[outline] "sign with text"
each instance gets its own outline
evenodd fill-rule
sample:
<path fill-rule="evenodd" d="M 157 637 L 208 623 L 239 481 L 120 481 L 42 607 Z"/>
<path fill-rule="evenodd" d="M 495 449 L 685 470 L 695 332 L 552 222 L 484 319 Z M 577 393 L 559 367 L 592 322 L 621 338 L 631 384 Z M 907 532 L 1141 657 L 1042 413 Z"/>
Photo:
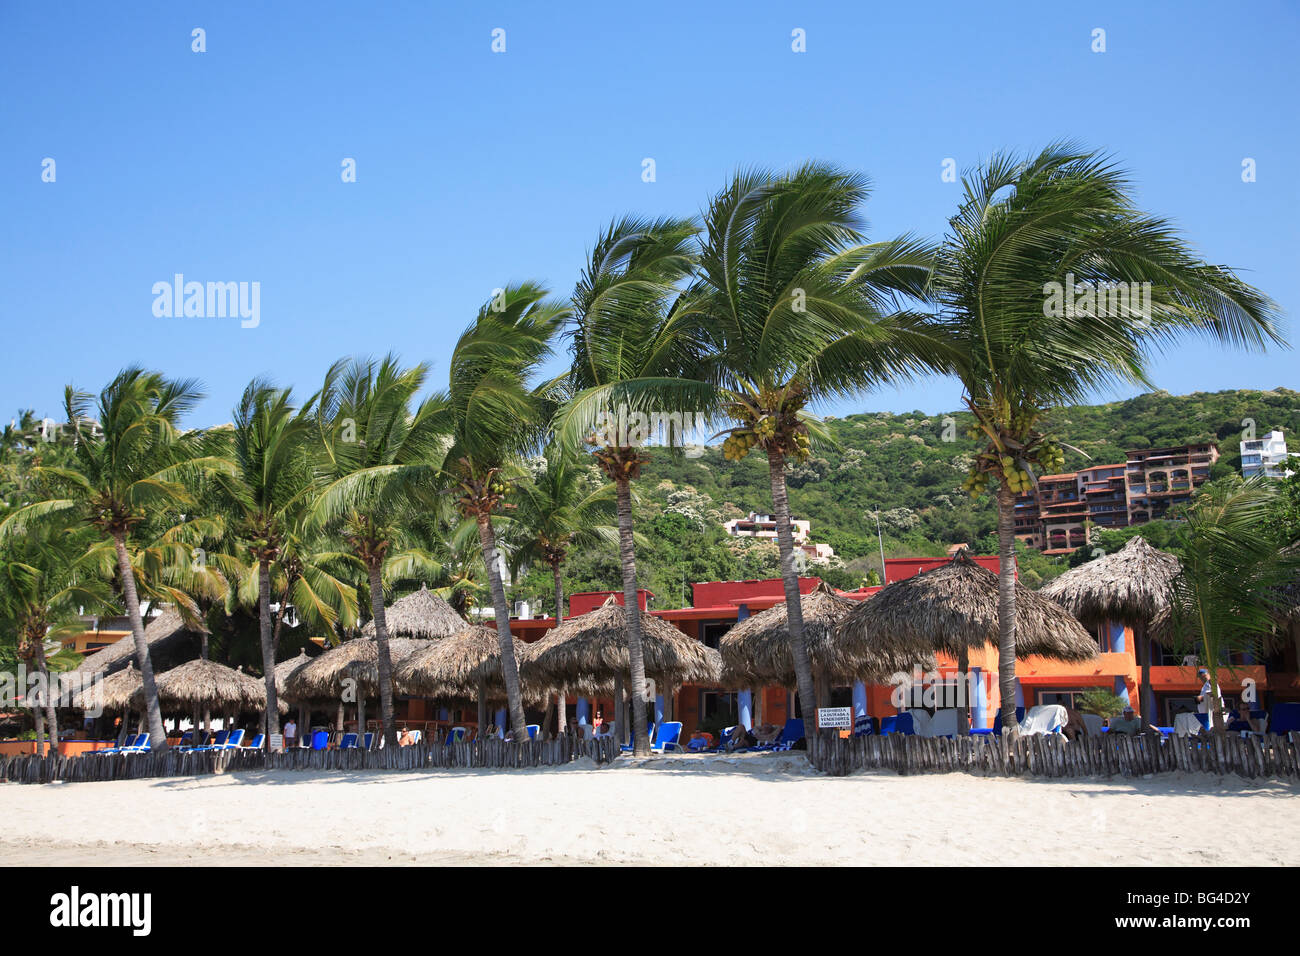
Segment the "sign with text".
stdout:
<path fill-rule="evenodd" d="M 273 752 L 281 752 L 284 748 L 284 738 L 282 734 L 276 734 L 272 733 L 269 740 L 270 746 L 270 750 Z"/>
<path fill-rule="evenodd" d="M 817 713 L 819 729 L 851 729 L 853 725 L 852 707 L 834 707 L 832 708 L 819 708 Z"/>

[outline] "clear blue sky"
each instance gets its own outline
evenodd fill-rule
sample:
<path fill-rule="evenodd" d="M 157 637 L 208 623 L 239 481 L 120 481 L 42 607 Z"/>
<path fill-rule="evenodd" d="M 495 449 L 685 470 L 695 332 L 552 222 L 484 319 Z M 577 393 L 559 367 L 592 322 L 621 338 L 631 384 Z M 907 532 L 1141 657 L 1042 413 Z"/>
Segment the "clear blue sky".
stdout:
<path fill-rule="evenodd" d="M 210 396 L 192 424 L 224 422 L 244 383 L 260 372 L 309 393 L 333 358 L 397 350 L 405 360 L 428 359 L 441 383 L 451 342 L 497 285 L 533 277 L 566 296 L 596 231 L 616 214 L 695 214 L 737 165 L 789 166 L 812 157 L 866 171 L 876 184 L 868 210 L 873 238 L 911 231 L 939 237 L 960 189 L 939 177 L 945 157 L 966 168 L 1000 147 L 1027 150 L 1067 136 L 1113 152 L 1132 173 L 1144 208 L 1175 220 L 1207 259 L 1237 268 L 1284 306 L 1292 336 L 1299 303 L 1300 163 L 1300 15 L 1295 4 L 1265 0 L 1242 7 L 1207 2 L 1054 4 L 705 2 L 640 4 L 227 2 L 34 4 L 0 0 L 0 313 L 4 339 L 0 419 L 25 406 L 56 414 L 65 383 L 95 390 L 131 361 L 204 381 Z M 1300 385 L 1297 352 L 1250 357 L 1192 343 L 1154 366 L 1156 384 L 1173 392 Z M 151 286 L 179 272 L 194 280 L 261 282 L 261 326 L 243 330 L 236 319 L 154 318 Z M 950 381 L 876 393 L 826 411 L 954 409 L 960 392 Z M 357 183 L 340 182 L 342 158 L 356 158 Z M 1257 182 L 1241 182 L 1242 158 L 1257 160 Z M 207 53 L 191 52 L 192 28 L 205 28 Z M 656 159 L 657 182 L 641 182 L 642 158 Z M 791 52 L 792 29 L 806 30 L 807 53 Z M 491 52 L 492 29 L 506 29 L 506 53 Z M 1091 31 L 1106 29 L 1106 53 L 1091 52 Z M 56 160 L 56 183 L 41 182 L 43 158 Z"/>

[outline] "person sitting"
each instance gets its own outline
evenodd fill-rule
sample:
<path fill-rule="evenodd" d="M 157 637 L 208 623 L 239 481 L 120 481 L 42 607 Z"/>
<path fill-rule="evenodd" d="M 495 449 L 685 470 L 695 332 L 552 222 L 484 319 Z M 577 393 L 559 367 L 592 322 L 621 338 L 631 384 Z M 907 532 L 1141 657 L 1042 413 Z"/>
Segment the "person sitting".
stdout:
<path fill-rule="evenodd" d="M 1062 728 L 1062 733 L 1068 740 L 1074 740 L 1087 734 L 1088 732 L 1082 713 L 1072 707 L 1066 706 L 1067 719 Z"/>
<path fill-rule="evenodd" d="M 1142 721 L 1136 717 L 1132 706 L 1125 706 L 1122 717 L 1112 717 L 1109 722 L 1109 732 L 1113 734 L 1117 733 L 1132 736 L 1142 732 Z"/>
<path fill-rule="evenodd" d="M 756 736 L 742 724 L 737 724 L 732 729 L 726 741 L 726 748 L 728 752 L 749 747 L 755 746 L 757 742 Z"/>
<path fill-rule="evenodd" d="M 399 746 L 404 747 L 410 746 L 414 744 L 415 740 L 414 736 L 408 728 L 404 727 L 401 730 L 398 740 Z"/>
<path fill-rule="evenodd" d="M 1226 729 L 1231 732 L 1248 731 L 1254 731 L 1254 726 L 1251 720 L 1249 703 L 1242 703 L 1232 717 Z"/>
<path fill-rule="evenodd" d="M 783 729 L 771 723 L 766 723 L 754 728 L 753 735 L 756 739 L 757 744 L 762 745 L 774 744 L 780 737 Z"/>

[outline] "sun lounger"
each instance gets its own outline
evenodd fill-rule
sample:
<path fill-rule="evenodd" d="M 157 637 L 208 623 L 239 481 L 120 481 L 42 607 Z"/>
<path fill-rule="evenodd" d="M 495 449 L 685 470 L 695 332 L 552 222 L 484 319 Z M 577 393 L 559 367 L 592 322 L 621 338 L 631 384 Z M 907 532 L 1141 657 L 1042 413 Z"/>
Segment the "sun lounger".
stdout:
<path fill-rule="evenodd" d="M 100 755 L 127 752 L 134 749 L 139 737 L 143 736 L 147 738 L 148 734 L 129 734 L 124 740 L 123 745 L 103 749 L 93 752 Z"/>
<path fill-rule="evenodd" d="M 881 736 L 897 733 L 905 735 L 915 735 L 913 712 L 903 712 L 898 714 L 881 718 L 880 732 Z"/>
<path fill-rule="evenodd" d="M 358 744 L 358 735 L 352 731 L 344 734 L 339 743 L 337 749 L 342 750 L 359 749 Z"/>
<path fill-rule="evenodd" d="M 258 733 L 252 738 L 250 743 L 240 748 L 247 751 L 257 751 L 263 749 L 265 741 L 265 733 Z"/>
<path fill-rule="evenodd" d="M 130 746 L 124 746 L 121 751 L 124 754 L 145 752 L 149 750 L 151 737 L 150 733 L 145 732 L 138 735 L 134 744 Z"/>
<path fill-rule="evenodd" d="M 1059 734 L 1066 721 L 1068 716 L 1064 707 L 1058 704 L 1036 706 L 1029 709 L 1020 723 L 1020 731 L 1022 735 L 1046 735 Z"/>
<path fill-rule="evenodd" d="M 671 750 L 681 751 L 679 743 L 682 723 L 674 721 L 664 721 L 655 727 L 651 739 L 651 752 L 661 754 Z M 633 751 L 632 745 L 624 745 L 621 749 L 625 752 Z"/>
<path fill-rule="evenodd" d="M 958 717 L 957 710 L 953 708 L 944 708 L 936 711 L 932 718 L 930 719 L 923 735 L 929 737 L 956 737 L 958 728 Z"/>
<path fill-rule="evenodd" d="M 1273 709 L 1272 716 L 1272 732 L 1282 736 L 1294 731 L 1300 730 L 1300 703 L 1276 703 Z"/>
<path fill-rule="evenodd" d="M 365 732 L 363 740 L 363 748 L 368 751 L 373 749 L 375 734 L 374 732 Z"/>
<path fill-rule="evenodd" d="M 465 735 L 465 728 L 461 727 L 454 727 L 449 730 L 444 742 L 444 746 L 449 746 L 454 743 L 463 742 Z"/>
<path fill-rule="evenodd" d="M 324 750 L 328 749 L 329 741 L 329 732 L 322 730 L 313 732 L 311 739 L 311 750 Z"/>
<path fill-rule="evenodd" d="M 1080 717 L 1084 725 L 1087 734 L 1093 736 L 1101 734 L 1104 730 L 1102 716 L 1094 714 L 1081 714 Z"/>
<path fill-rule="evenodd" d="M 192 748 L 190 752 L 203 752 L 220 749 L 224 749 L 225 744 L 230 734 L 230 731 L 222 730 L 217 733 L 212 743 L 207 745 L 200 746 Z"/>

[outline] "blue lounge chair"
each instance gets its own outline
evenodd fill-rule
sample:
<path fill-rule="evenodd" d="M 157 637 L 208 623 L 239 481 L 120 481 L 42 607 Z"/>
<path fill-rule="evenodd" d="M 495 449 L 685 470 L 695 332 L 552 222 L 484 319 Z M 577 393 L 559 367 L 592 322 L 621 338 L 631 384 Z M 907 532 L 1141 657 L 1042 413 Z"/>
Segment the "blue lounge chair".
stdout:
<path fill-rule="evenodd" d="M 311 739 L 311 750 L 324 750 L 328 749 L 329 735 L 328 731 L 320 730 L 313 733 Z"/>
<path fill-rule="evenodd" d="M 995 717 L 992 732 L 995 735 L 1001 735 L 1002 725 L 1001 712 L 1000 709 Z M 1016 716 L 1017 722 L 1023 721 L 1025 709 L 1022 705 L 1016 708 Z"/>
<path fill-rule="evenodd" d="M 222 730 L 217 733 L 212 743 L 208 745 L 191 748 L 189 752 L 203 752 L 224 749 L 227 740 L 230 735 L 230 731 Z"/>
<path fill-rule="evenodd" d="M 338 750 L 343 750 L 358 749 L 358 735 L 355 733 L 345 733 L 342 738 L 338 746 Z"/>
<path fill-rule="evenodd" d="M 95 751 L 96 754 L 113 754 L 120 753 L 129 748 L 133 748 L 140 734 L 130 734 L 124 740 L 122 746 L 116 746 Z"/>
<path fill-rule="evenodd" d="M 805 735 L 803 718 L 790 718 L 786 722 L 780 735 L 775 742 L 768 744 L 760 744 L 753 747 L 746 748 L 741 752 L 750 752 L 787 751 L 792 749 Z"/>
<path fill-rule="evenodd" d="M 1273 707 L 1270 732 L 1281 735 L 1300 730 L 1300 703 L 1278 703 Z"/>
<path fill-rule="evenodd" d="M 1197 712 L 1195 716 L 1198 722 L 1201 726 L 1203 730 L 1210 730 L 1210 722 L 1209 724 L 1210 714 Z"/>
<path fill-rule="evenodd" d="M 122 754 L 146 752 L 150 747 L 150 733 L 146 732 L 137 735 L 136 739 L 133 745 L 125 746 L 120 750 Z"/>
<path fill-rule="evenodd" d="M 265 742 L 265 733 L 259 733 L 254 736 L 249 744 L 242 747 L 239 749 L 250 751 L 262 750 Z"/>
<path fill-rule="evenodd" d="M 375 736 L 375 732 L 365 732 L 363 740 L 363 748 L 368 751 L 372 750 Z"/>
<path fill-rule="evenodd" d="M 682 723 L 675 721 L 665 721 L 654 727 L 651 736 L 651 753 L 662 754 L 671 750 L 682 751 L 679 743 Z M 631 752 L 633 749 L 632 745 L 624 745 L 621 749 L 625 752 Z"/>
<path fill-rule="evenodd" d="M 540 731 L 540 726 L 535 724 L 529 724 L 525 726 L 531 740 L 537 739 Z"/>
<path fill-rule="evenodd" d="M 881 718 L 880 735 L 884 736 L 895 733 L 906 735 L 915 735 L 914 726 L 911 714 L 906 711 L 898 714 Z"/>
<path fill-rule="evenodd" d="M 875 726 L 873 718 L 868 715 L 862 715 L 855 718 L 852 735 L 856 737 L 872 735 L 875 731 Z"/>
<path fill-rule="evenodd" d="M 466 729 L 463 727 L 453 727 L 448 733 L 444 743 L 445 747 L 455 743 L 463 742 L 466 735 Z"/>

